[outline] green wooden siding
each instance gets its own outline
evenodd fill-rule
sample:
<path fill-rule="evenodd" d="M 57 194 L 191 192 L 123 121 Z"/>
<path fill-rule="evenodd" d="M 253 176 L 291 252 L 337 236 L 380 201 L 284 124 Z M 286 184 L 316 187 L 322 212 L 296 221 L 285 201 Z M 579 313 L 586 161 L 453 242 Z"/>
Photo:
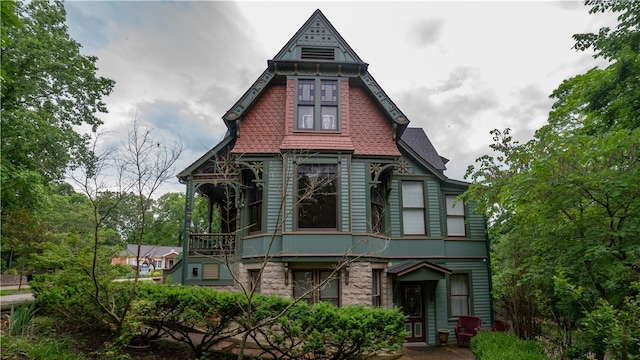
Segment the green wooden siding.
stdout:
<path fill-rule="evenodd" d="M 284 234 L 282 238 L 282 253 L 291 255 L 304 254 L 327 254 L 340 256 L 349 252 L 351 245 L 351 234 L 330 233 L 324 234 L 310 234 L 298 233 L 296 234 Z"/>
<path fill-rule="evenodd" d="M 338 228 L 340 231 L 349 232 L 351 231 L 350 221 L 351 203 L 351 196 L 353 195 L 350 190 L 350 159 L 346 156 L 340 156 L 338 165 L 339 171 L 339 178 L 338 209 Z"/>
<path fill-rule="evenodd" d="M 293 155 L 285 156 L 285 162 L 283 171 L 281 173 L 285 180 L 284 181 L 280 180 L 277 191 L 281 191 L 285 194 L 284 207 L 285 210 L 282 215 L 278 217 L 284 221 L 284 225 L 282 231 L 294 231 L 296 212 L 293 206 L 296 200 L 296 181 L 297 177 L 296 168 Z M 281 218 L 285 215 L 285 219 Z"/>
<path fill-rule="evenodd" d="M 441 208 L 442 205 L 440 188 L 438 182 L 434 179 L 428 179 L 426 182 L 426 191 L 427 223 L 427 231 L 430 236 L 438 237 L 443 235 Z"/>
<path fill-rule="evenodd" d="M 466 273 L 470 273 L 471 297 L 471 311 L 472 315 L 479 316 L 482 320 L 482 329 L 490 329 L 491 325 L 491 303 L 490 299 L 491 295 L 489 285 L 489 271 L 488 264 L 480 260 L 463 260 L 455 261 L 451 260 L 442 265 L 454 272 Z M 449 325 L 452 330 L 458 320 L 449 318 Z"/>
<path fill-rule="evenodd" d="M 483 256 L 487 256 L 487 252 L 486 243 L 483 241 L 477 241 L 459 240 L 448 240 L 444 242 L 445 246 L 445 254 L 452 257 L 458 256 L 463 257 Z"/>
<path fill-rule="evenodd" d="M 242 255 L 245 256 L 266 255 L 269 249 L 271 255 L 279 254 L 282 250 L 282 236 L 273 236 L 273 233 L 269 234 L 265 234 L 264 236 L 254 237 L 246 239 L 243 239 L 241 243 L 242 247 Z M 269 248 L 270 243 L 272 241 L 270 249 Z"/>
<path fill-rule="evenodd" d="M 267 165 L 265 170 L 266 181 L 265 183 L 266 189 L 264 189 L 263 207 L 266 207 L 266 215 L 263 219 L 263 229 L 266 233 L 273 234 L 276 228 L 278 220 L 282 217 L 280 216 L 281 208 L 282 196 L 281 192 L 282 188 L 282 161 L 279 159 L 272 159 L 266 162 Z"/>
<path fill-rule="evenodd" d="M 485 233 L 485 217 L 481 214 L 477 213 L 475 209 L 475 202 L 469 202 L 467 211 L 468 217 L 468 222 L 469 236 L 472 238 L 477 238 L 484 239 L 486 238 Z"/>
<path fill-rule="evenodd" d="M 388 254 L 392 256 L 414 257 L 435 256 L 443 256 L 447 255 L 444 240 L 440 239 L 392 239 L 389 244 Z"/>
<path fill-rule="evenodd" d="M 359 161 L 353 161 L 351 165 L 351 188 L 352 210 L 351 214 L 352 220 L 352 228 L 354 233 L 365 233 L 369 231 L 369 219 L 367 211 L 368 194 L 367 179 L 367 164 Z"/>

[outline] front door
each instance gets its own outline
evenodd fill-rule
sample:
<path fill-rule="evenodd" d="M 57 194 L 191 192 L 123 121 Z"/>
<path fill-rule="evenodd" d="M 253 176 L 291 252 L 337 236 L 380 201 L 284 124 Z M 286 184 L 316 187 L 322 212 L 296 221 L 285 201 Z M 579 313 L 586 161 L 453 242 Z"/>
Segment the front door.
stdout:
<path fill-rule="evenodd" d="M 402 285 L 402 306 L 404 314 L 407 316 L 407 321 L 405 324 L 405 330 L 409 332 L 409 334 L 406 338 L 407 342 L 425 342 L 424 325 L 425 320 L 424 315 L 424 307 L 422 286 L 415 284 Z"/>

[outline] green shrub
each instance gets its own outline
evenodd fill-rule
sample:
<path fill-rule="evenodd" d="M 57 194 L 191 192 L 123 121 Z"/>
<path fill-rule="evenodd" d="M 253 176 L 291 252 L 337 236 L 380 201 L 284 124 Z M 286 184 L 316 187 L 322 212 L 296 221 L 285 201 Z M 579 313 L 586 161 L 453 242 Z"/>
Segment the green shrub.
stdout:
<path fill-rule="evenodd" d="M 510 333 L 481 331 L 471 339 L 471 349 L 477 360 L 500 360 L 504 359 L 519 360 L 539 360 L 548 359 L 541 348 L 534 341 L 518 339 L 515 335 Z"/>
<path fill-rule="evenodd" d="M 239 327 L 233 325 L 236 319 L 240 317 L 242 300 L 245 295 L 240 294 L 190 286 L 167 286 L 154 283 L 145 282 L 139 284 L 137 296 L 127 319 L 125 329 L 132 339 L 140 339 L 148 341 L 167 335 L 178 341 L 188 344 L 194 352 L 197 359 L 219 342 L 239 334 L 241 331 Z M 197 337 L 191 335 L 198 332 Z"/>
<path fill-rule="evenodd" d="M 372 308 L 361 306 L 349 306 L 338 308 L 328 303 L 321 303 L 311 306 L 304 302 L 300 302 L 293 305 L 281 316 L 274 322 L 266 324 L 255 331 L 259 335 L 255 339 L 261 346 L 264 352 L 276 358 L 285 359 L 356 359 L 370 356 L 381 350 L 396 350 L 404 343 L 406 335 L 404 329 L 405 316 L 398 309 Z"/>
<path fill-rule="evenodd" d="M 128 282 L 114 282 L 110 279 L 102 279 L 98 284 L 97 292 L 94 283 L 89 276 L 65 270 L 50 274 L 36 275 L 30 283 L 33 294 L 39 306 L 47 312 L 55 313 L 75 325 L 84 326 L 88 328 L 112 331 L 118 328 L 121 314 L 132 284 Z"/>

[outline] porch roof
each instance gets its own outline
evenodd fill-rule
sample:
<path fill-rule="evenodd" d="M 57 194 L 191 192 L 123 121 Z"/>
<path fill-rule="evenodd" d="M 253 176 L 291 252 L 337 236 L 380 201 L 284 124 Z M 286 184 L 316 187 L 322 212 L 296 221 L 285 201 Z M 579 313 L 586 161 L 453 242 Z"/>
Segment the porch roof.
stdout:
<path fill-rule="evenodd" d="M 395 265 L 388 269 L 388 274 L 393 275 L 398 281 L 416 281 L 437 280 L 444 279 L 446 275 L 452 274 L 452 271 L 444 267 L 424 260 L 411 260 Z"/>

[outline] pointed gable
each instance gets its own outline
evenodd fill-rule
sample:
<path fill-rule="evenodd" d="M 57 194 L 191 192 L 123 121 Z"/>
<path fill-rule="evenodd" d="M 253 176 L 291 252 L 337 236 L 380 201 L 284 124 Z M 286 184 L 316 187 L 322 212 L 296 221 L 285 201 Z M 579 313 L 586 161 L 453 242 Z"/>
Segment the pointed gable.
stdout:
<path fill-rule="evenodd" d="M 321 61 L 329 61 L 361 64 L 365 71 L 367 66 L 351 48 L 319 9 L 312 14 L 312 15 L 284 47 L 280 51 L 273 60 L 276 61 L 302 61 L 306 60 Z"/>
<path fill-rule="evenodd" d="M 222 118 L 233 136 L 240 136 L 241 123 L 243 119 L 267 91 L 271 84 L 277 83 L 282 84 L 282 76 L 330 76 L 348 78 L 349 82 L 365 88 L 386 116 L 387 120 L 392 126 L 393 136 L 400 134 L 409 122 L 406 117 L 396 106 L 368 72 L 368 64 L 363 62 L 337 31 L 320 10 L 316 10 L 312 15 L 278 53 L 273 59 L 268 61 L 268 67 L 238 101 L 228 111 Z"/>

